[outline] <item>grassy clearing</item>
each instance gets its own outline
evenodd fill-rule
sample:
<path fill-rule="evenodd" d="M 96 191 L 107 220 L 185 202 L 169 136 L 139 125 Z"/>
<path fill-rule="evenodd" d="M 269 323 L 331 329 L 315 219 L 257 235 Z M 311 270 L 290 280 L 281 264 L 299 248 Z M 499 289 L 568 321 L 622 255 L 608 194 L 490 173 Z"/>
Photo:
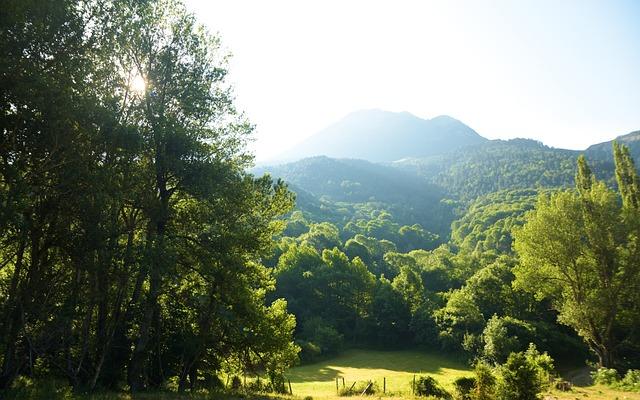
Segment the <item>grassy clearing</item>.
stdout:
<path fill-rule="evenodd" d="M 571 392 L 564 392 L 554 391 L 546 394 L 542 399 L 549 400 L 573 400 L 578 399 L 601 400 L 640 400 L 640 393 L 634 392 L 628 392 L 616 390 L 604 386 L 596 385 L 597 386 L 583 387 L 575 387 Z"/>
<path fill-rule="evenodd" d="M 133 394 L 121 393 L 101 393 L 90 395 L 72 394 L 69 388 L 61 390 L 41 386 L 34 392 L 42 392 L 43 397 L 31 392 L 29 397 L 19 393 L 9 399 L 88 400 L 300 400 L 307 396 L 312 396 L 314 400 L 369 400 L 384 397 L 382 393 L 370 396 L 337 397 L 335 379 L 339 377 L 339 386 L 342 387 L 342 377 L 348 389 L 354 382 L 374 381 L 382 391 L 384 377 L 388 385 L 386 396 L 390 398 L 418 400 L 422 398 L 412 396 L 411 387 L 413 376 L 428 375 L 432 376 L 449 391 L 453 391 L 452 382 L 459 377 L 474 375 L 466 364 L 451 359 L 447 355 L 414 351 L 388 351 L 350 350 L 334 358 L 317 363 L 296 367 L 287 372 L 285 376 L 291 380 L 293 396 L 217 393 L 192 393 L 182 394 L 162 392 Z M 579 399 L 602 400 L 640 400 L 640 393 L 619 391 L 603 386 L 575 386 L 573 390 L 568 392 L 553 391 L 545 393 L 541 398 L 545 400 L 574 400 Z M 562 374 L 568 379 L 576 383 L 581 381 L 580 376 L 588 376 L 588 369 L 582 368 L 577 376 L 575 372 Z"/>
<path fill-rule="evenodd" d="M 457 377 L 473 375 L 470 368 L 462 363 L 454 361 L 444 355 L 438 354 L 413 351 L 388 351 L 350 350 L 332 359 L 317 363 L 297 367 L 290 370 L 286 375 L 291 381 L 294 396 L 309 396 L 326 398 L 331 397 L 336 397 L 336 386 L 335 379 L 339 377 L 339 386 L 342 387 L 342 377 L 348 389 L 354 381 L 366 381 L 371 380 L 377 383 L 381 391 L 383 387 L 383 378 L 386 378 L 387 393 L 402 396 L 411 396 L 411 383 L 414 375 L 431 375 L 448 390 L 452 390 L 452 383 Z"/>

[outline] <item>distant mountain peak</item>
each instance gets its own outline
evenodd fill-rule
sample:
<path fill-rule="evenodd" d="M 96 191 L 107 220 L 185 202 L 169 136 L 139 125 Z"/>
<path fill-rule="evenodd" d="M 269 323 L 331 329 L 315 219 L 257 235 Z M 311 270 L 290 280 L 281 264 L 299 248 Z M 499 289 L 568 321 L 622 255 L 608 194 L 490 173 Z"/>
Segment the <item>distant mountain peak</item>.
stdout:
<path fill-rule="evenodd" d="M 409 157 L 426 157 L 446 153 L 462 147 L 477 145 L 488 141 L 458 119 L 445 115 L 441 115 L 431 119 L 423 119 L 408 112 L 393 112 L 377 109 L 357 110 L 347 115 L 339 121 L 320 131 L 281 155 L 282 160 L 295 160 L 307 157 L 322 155 L 337 158 L 352 158 L 363 159 L 375 162 L 388 162 Z"/>

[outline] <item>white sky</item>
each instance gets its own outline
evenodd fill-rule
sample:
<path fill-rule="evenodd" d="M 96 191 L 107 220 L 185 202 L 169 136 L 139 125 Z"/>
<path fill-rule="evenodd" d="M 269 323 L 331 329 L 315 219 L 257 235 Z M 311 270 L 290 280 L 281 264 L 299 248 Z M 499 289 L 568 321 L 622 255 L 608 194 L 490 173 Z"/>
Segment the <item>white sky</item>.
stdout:
<path fill-rule="evenodd" d="M 258 161 L 267 160 L 353 111 L 372 108 L 410 112 L 425 119 L 444 114 L 461 120 L 487 138 L 529 137 L 551 146 L 578 149 L 640 128 L 640 0 L 581 0 L 363 1 L 247 0 L 186 0 L 187 6 L 210 31 L 219 33 L 225 46 L 232 54 L 229 79 L 234 86 L 238 108 L 245 111 L 257 128 L 253 148 Z"/>

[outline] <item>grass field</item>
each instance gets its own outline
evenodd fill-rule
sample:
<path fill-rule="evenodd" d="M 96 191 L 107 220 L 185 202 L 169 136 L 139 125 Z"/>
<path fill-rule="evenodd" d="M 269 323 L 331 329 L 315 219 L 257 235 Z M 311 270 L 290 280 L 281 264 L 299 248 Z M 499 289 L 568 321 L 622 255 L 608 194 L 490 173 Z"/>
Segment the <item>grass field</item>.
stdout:
<path fill-rule="evenodd" d="M 33 399 L 80 400 L 251 400 L 300 400 L 307 396 L 312 396 L 314 400 L 368 400 L 381 398 L 417 400 L 421 397 L 413 397 L 411 390 L 412 376 L 430 375 L 448 390 L 453 391 L 452 382 L 460 376 L 473 376 L 471 369 L 465 364 L 451 359 L 447 354 L 429 353 L 414 351 L 391 351 L 349 350 L 332 359 L 291 369 L 285 375 L 291 381 L 293 396 L 258 395 L 254 394 L 215 393 L 207 394 L 147 393 L 137 394 L 115 393 L 100 393 L 92 395 L 71 394 L 70 388 L 58 393 L 43 386 L 34 392 L 42 392 L 45 396 L 27 396 L 18 394 L 9 399 L 14 400 Z M 544 400 L 574 400 L 578 399 L 601 400 L 640 400 L 640 393 L 625 392 L 601 386 L 575 386 L 571 392 L 552 391 L 544 393 L 540 398 Z M 382 392 L 384 378 L 386 378 L 386 395 L 382 393 L 371 396 L 338 397 L 336 393 L 336 377 L 341 389 L 343 377 L 347 388 L 355 382 L 375 381 Z M 588 369 L 565 371 L 564 378 L 576 382 L 588 382 Z"/>
<path fill-rule="evenodd" d="M 387 396 L 398 398 L 412 398 L 411 387 L 413 376 L 428 375 L 432 376 L 449 391 L 453 391 L 452 382 L 457 378 L 463 376 L 473 376 L 471 369 L 463 363 L 454 361 L 445 354 L 428 353 L 413 351 L 388 351 L 350 350 L 332 359 L 291 369 L 286 375 L 291 381 L 294 397 L 299 398 L 310 396 L 316 398 L 337 400 L 336 389 L 336 377 L 341 388 L 343 378 L 348 389 L 354 381 L 361 382 L 372 380 L 377 383 L 381 391 L 383 386 L 383 378 L 386 378 Z M 640 400 L 640 393 L 625 392 L 601 386 L 591 386 L 581 387 L 577 386 L 570 392 L 549 391 L 541 397 L 546 400 L 572 400 L 579 399 L 602 400 Z M 380 394 L 367 399 L 376 398 L 384 395 Z"/>
<path fill-rule="evenodd" d="M 591 386 L 589 387 L 575 387 L 571 392 L 559 392 L 555 391 L 545 394 L 544 399 L 547 400 L 573 400 L 578 399 L 601 400 L 640 400 L 640 393 L 634 392 L 626 392 L 612 389 L 602 386 Z"/>
<path fill-rule="evenodd" d="M 360 382 L 372 380 L 378 384 L 379 388 L 383 390 L 383 378 L 386 378 L 386 385 L 387 393 L 398 395 L 410 396 L 413 376 L 430 375 L 448 389 L 452 389 L 451 383 L 457 378 L 463 376 L 473 376 L 470 368 L 462 363 L 453 361 L 445 355 L 412 351 L 387 351 L 351 350 L 327 361 L 297 367 L 290 370 L 286 375 L 291 381 L 293 394 L 297 396 L 330 397 L 336 397 L 336 386 L 335 379 L 339 377 L 339 386 L 342 386 L 342 377 L 348 389 L 356 381 Z"/>

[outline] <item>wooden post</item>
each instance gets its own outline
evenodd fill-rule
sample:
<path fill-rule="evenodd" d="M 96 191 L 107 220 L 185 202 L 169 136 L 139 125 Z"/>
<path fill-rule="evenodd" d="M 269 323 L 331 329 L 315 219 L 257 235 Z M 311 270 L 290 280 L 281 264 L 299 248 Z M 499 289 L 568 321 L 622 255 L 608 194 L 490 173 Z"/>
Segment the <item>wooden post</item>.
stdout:
<path fill-rule="evenodd" d="M 292 395 L 292 388 L 291 384 L 290 379 L 288 379 L 288 383 L 290 395 Z"/>
<path fill-rule="evenodd" d="M 383 394 L 386 394 L 386 377 L 383 377 Z"/>
<path fill-rule="evenodd" d="M 415 375 L 414 373 L 413 379 L 412 390 L 412 394 L 416 395 L 415 394 Z"/>
<path fill-rule="evenodd" d="M 361 394 L 361 396 L 364 396 L 371 387 L 373 384 L 373 382 L 371 381 L 369 381 L 367 386 L 365 388 Z"/>
<path fill-rule="evenodd" d="M 345 387 L 345 380 L 343 376 L 342 378 L 342 383 L 344 389 Z"/>
<path fill-rule="evenodd" d="M 336 386 L 336 393 L 339 394 L 339 388 L 338 379 L 336 376 L 335 380 Z"/>

